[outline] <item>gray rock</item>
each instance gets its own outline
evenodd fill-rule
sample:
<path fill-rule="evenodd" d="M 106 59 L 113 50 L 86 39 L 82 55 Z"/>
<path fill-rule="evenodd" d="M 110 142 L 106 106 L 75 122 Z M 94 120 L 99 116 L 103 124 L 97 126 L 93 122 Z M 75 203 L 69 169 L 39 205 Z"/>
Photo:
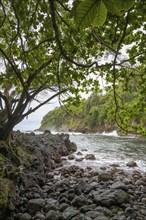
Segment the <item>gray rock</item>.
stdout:
<path fill-rule="evenodd" d="M 34 218 L 34 219 L 39 220 L 46 220 L 46 217 L 41 213 L 37 213 Z"/>
<path fill-rule="evenodd" d="M 54 187 L 55 187 L 57 191 L 62 192 L 66 191 L 66 189 L 67 191 L 70 185 L 70 181 L 68 179 L 64 179 L 62 180 L 61 180 L 55 183 Z"/>
<path fill-rule="evenodd" d="M 113 180 L 113 176 L 111 174 L 104 172 L 102 174 L 101 172 L 98 176 L 98 180 L 101 181 L 106 181 Z"/>
<path fill-rule="evenodd" d="M 87 154 L 85 157 L 86 160 L 96 160 L 96 158 L 94 154 Z"/>
<path fill-rule="evenodd" d="M 88 205 L 88 201 L 86 197 L 82 195 L 78 196 L 77 196 L 73 199 L 72 204 L 73 206 L 78 207 L 82 207 L 84 205 Z"/>
<path fill-rule="evenodd" d="M 99 216 L 94 219 L 95 220 L 108 220 L 110 219 L 105 216 Z"/>
<path fill-rule="evenodd" d="M 105 190 L 104 192 L 99 195 L 99 194 L 96 195 L 95 193 L 94 197 L 94 201 L 98 204 L 104 205 L 106 206 L 117 205 L 117 204 L 119 205 L 123 203 L 128 202 L 130 197 L 129 194 L 122 190 L 114 190 L 116 191 Z"/>
<path fill-rule="evenodd" d="M 124 215 L 120 216 L 117 216 L 117 215 L 113 217 L 112 220 L 127 220 L 127 219 Z"/>
<path fill-rule="evenodd" d="M 45 200 L 43 199 L 32 199 L 28 201 L 28 209 L 29 213 L 34 213 L 41 210 L 44 206 L 45 204 Z"/>
<path fill-rule="evenodd" d="M 20 220 L 31 220 L 31 215 L 27 213 L 25 213 L 21 215 Z"/>
<path fill-rule="evenodd" d="M 62 213 L 67 207 L 68 209 L 69 205 L 65 203 L 61 203 L 59 209 Z"/>
<path fill-rule="evenodd" d="M 97 209 L 96 210 L 103 213 L 105 216 L 110 217 L 113 215 L 112 211 L 105 207 L 99 206 L 95 208 Z"/>
<path fill-rule="evenodd" d="M 71 219 L 72 220 L 85 220 L 85 218 L 84 214 L 80 214 L 76 216 Z"/>
<path fill-rule="evenodd" d="M 47 213 L 46 218 L 45 220 L 59 220 L 60 219 L 60 215 L 57 211 L 51 210 Z"/>
<path fill-rule="evenodd" d="M 142 202 L 145 206 L 146 204 L 146 198 L 142 198 Z"/>
<path fill-rule="evenodd" d="M 76 158 L 75 161 L 80 162 L 85 159 L 83 158 Z"/>
<path fill-rule="evenodd" d="M 136 167 L 137 165 L 138 164 L 134 161 L 129 161 L 126 165 L 126 166 L 131 167 Z"/>
<path fill-rule="evenodd" d="M 48 198 L 47 200 L 46 198 L 46 204 L 54 205 L 58 204 L 58 200 L 52 198 Z"/>
<path fill-rule="evenodd" d="M 128 206 L 125 210 L 125 215 L 128 217 L 134 218 L 135 216 L 135 212 L 133 208 L 129 207 Z"/>
<path fill-rule="evenodd" d="M 63 220 L 67 220 L 72 218 L 79 214 L 79 211 L 76 209 L 72 207 L 69 207 L 67 208 L 63 211 L 62 216 Z"/>
<path fill-rule="evenodd" d="M 69 155 L 68 158 L 68 160 L 74 160 L 75 158 L 75 156 L 73 155 Z"/>
<path fill-rule="evenodd" d="M 116 181 L 118 182 L 114 182 L 110 187 L 112 189 L 122 189 L 126 191 L 128 190 L 128 188 L 125 184 L 120 181 Z"/>
<path fill-rule="evenodd" d="M 93 219 L 100 216 L 100 217 L 103 216 L 103 213 L 96 211 L 88 211 L 88 213 L 87 211 L 85 215 Z"/>
<path fill-rule="evenodd" d="M 78 155 L 83 155 L 83 153 L 79 151 L 80 152 L 75 153 Z"/>

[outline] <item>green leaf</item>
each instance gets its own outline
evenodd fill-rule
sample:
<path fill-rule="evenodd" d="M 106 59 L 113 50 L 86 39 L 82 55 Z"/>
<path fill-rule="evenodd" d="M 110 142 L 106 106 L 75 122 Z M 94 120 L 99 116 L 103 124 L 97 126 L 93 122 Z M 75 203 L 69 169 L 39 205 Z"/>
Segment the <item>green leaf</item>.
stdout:
<path fill-rule="evenodd" d="M 105 5 L 102 0 L 98 3 L 97 12 L 95 18 L 96 19 L 94 19 L 92 24 L 95 26 L 102 26 L 104 23 L 106 19 L 107 15 L 107 9 Z"/>
<path fill-rule="evenodd" d="M 115 8 L 119 11 L 127 11 L 128 10 L 134 5 L 135 1 L 133 0 L 119 0 L 114 2 Z"/>
<path fill-rule="evenodd" d="M 114 14 L 112 15 L 117 15 L 118 14 L 118 10 L 115 8 L 114 2 L 108 0 L 104 0 L 104 3 L 109 13 Z"/>
<path fill-rule="evenodd" d="M 98 5 L 98 1 L 96 0 L 86 0 L 84 1 L 78 5 L 76 12 L 75 21 L 78 27 L 83 28 L 85 28 L 92 24 L 93 21 L 97 12 Z"/>

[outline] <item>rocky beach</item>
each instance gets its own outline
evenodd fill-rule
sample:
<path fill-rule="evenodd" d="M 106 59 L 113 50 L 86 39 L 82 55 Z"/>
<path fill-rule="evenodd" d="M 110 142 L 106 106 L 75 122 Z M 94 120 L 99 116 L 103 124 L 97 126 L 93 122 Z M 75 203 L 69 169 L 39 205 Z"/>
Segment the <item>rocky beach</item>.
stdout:
<path fill-rule="evenodd" d="M 146 173 L 136 169 L 137 164 L 133 161 L 128 162 L 126 170 L 122 169 L 119 165 L 114 163 L 109 166 L 98 167 L 95 169 L 89 166 L 84 168 L 78 165 L 65 166 L 65 161 L 73 161 L 80 162 L 80 160 L 91 160 L 91 162 L 97 158 L 87 152 L 84 158 L 82 158 L 82 152 L 78 151 L 76 145 L 69 140 L 69 134 L 57 134 L 55 135 L 48 131 L 43 134 L 36 135 L 33 133 L 28 134 L 17 132 L 14 133 L 13 144 L 15 146 L 16 152 L 21 162 L 21 166 L 17 167 L 4 157 L 0 160 L 0 166 L 3 162 L 4 169 L 1 168 L 0 195 L 0 219 L 3 220 L 86 220 L 146 220 Z M 74 156 L 76 155 L 81 155 L 81 158 Z M 130 172 L 127 171 L 129 167 Z"/>

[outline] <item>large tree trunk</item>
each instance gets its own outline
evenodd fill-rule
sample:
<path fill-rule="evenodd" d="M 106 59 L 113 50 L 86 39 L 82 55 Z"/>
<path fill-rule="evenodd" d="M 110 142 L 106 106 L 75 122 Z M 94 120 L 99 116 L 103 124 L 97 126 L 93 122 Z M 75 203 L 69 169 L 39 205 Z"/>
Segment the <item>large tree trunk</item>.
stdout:
<path fill-rule="evenodd" d="M 13 162 L 18 166 L 20 165 L 20 161 L 17 155 L 16 155 L 14 147 L 11 141 L 12 139 L 12 132 L 14 127 L 20 120 L 17 118 L 13 118 L 7 122 L 3 127 L 0 127 L 0 153 L 12 160 L 12 162 Z M 6 144 L 4 145 L 1 144 L 4 140 Z"/>

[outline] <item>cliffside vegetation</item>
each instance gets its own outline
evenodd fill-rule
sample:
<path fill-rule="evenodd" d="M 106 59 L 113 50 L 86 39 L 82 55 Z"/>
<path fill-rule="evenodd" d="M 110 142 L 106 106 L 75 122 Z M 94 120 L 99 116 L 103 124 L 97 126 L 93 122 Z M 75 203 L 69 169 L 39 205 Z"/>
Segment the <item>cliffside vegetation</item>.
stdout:
<path fill-rule="evenodd" d="M 72 105 L 68 105 L 64 107 L 59 107 L 47 113 L 44 117 L 41 123 L 41 129 L 47 129 L 68 130 L 83 131 L 81 132 L 90 131 L 107 131 L 117 129 L 127 134 L 131 132 L 146 135 L 146 102 L 145 98 L 146 84 L 146 74 L 140 70 L 136 72 L 129 71 L 129 75 L 133 74 L 133 78 L 127 79 L 127 81 L 121 81 L 116 85 L 116 89 L 118 93 L 118 106 L 115 105 L 115 100 L 113 96 L 113 92 L 110 86 L 106 88 L 107 92 L 103 94 L 99 92 L 94 92 L 87 100 L 82 99 L 78 106 Z M 116 121 L 117 117 L 120 123 L 118 127 Z M 119 110 L 116 113 L 116 108 Z"/>

